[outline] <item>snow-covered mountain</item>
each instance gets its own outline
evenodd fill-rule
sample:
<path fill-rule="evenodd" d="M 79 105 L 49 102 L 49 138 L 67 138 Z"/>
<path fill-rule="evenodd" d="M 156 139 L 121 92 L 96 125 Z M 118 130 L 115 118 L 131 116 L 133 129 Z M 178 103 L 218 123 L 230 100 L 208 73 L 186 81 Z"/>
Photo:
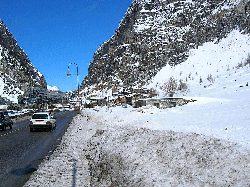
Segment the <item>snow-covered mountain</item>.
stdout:
<path fill-rule="evenodd" d="M 131 5 L 111 39 L 103 43 L 95 53 L 92 61 L 89 66 L 88 74 L 83 81 L 81 85 L 81 89 L 91 86 L 98 90 L 109 89 L 116 86 L 138 87 L 148 85 L 160 70 L 166 66 L 170 68 L 183 63 L 192 56 L 192 51 L 199 49 L 204 43 L 211 42 L 217 44 L 232 33 L 237 28 L 242 34 L 246 34 L 250 32 L 249 13 L 250 5 L 249 1 L 243 0 L 239 1 L 233 0 L 219 0 L 213 1 L 207 0 L 195 1 L 189 0 L 183 1 L 171 0 L 173 1 L 161 0 L 135 0 Z M 189 69 L 188 73 L 201 75 L 203 73 L 197 69 Z M 180 85 L 186 89 L 186 79 L 183 79 Z M 197 61 L 201 66 L 206 66 L 206 61 Z M 213 63 L 218 64 L 220 60 L 214 59 Z M 182 73 L 187 73 L 185 69 L 182 69 Z M 246 57 L 246 52 L 241 58 Z M 169 84 L 169 79 L 164 83 Z M 203 77 L 203 81 L 207 78 Z"/>
<path fill-rule="evenodd" d="M 47 88 L 46 81 L 43 76 L 32 64 L 29 59 L 27 55 L 22 48 L 18 46 L 17 42 L 13 36 L 5 25 L 3 21 L 0 20 L 0 96 L 16 103 L 17 103 L 17 97 L 29 88 L 32 87 L 36 87 Z"/>

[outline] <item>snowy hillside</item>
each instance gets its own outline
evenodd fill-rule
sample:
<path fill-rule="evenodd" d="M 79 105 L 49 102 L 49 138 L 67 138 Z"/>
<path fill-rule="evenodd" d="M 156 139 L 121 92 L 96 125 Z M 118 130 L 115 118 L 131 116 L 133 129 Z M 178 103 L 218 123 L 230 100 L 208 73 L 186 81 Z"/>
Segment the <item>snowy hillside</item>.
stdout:
<path fill-rule="evenodd" d="M 23 94 L 24 92 L 18 88 L 13 85 L 7 85 L 2 77 L 0 75 L 0 97 L 5 98 L 11 102 L 14 103 L 18 103 L 18 96 Z M 7 91 L 6 92 L 6 87 L 9 90 Z"/>
<path fill-rule="evenodd" d="M 149 106 L 137 109 L 130 107 L 126 108 L 118 107 L 87 109 L 83 109 L 71 124 L 60 145 L 50 158 L 44 161 L 25 186 L 165 186 L 250 186 L 250 116 L 250 84 L 250 65 L 249 61 L 250 45 L 250 36 L 241 34 L 238 30 L 234 30 L 224 39 L 218 42 L 206 43 L 197 49 L 190 52 L 190 56 L 185 62 L 172 68 L 166 65 L 152 80 L 149 87 L 155 87 L 162 95 L 166 94 L 160 87 L 172 77 L 177 80 L 181 80 L 187 84 L 188 88 L 184 93 L 180 91 L 179 95 L 183 94 L 198 101 L 182 106 L 165 109 L 159 109 Z"/>
<path fill-rule="evenodd" d="M 238 76 L 242 70 L 240 68 L 245 66 L 249 67 L 250 63 L 250 35 L 241 34 L 238 30 L 234 30 L 225 38 L 218 42 L 217 41 L 206 43 L 197 49 L 190 50 L 189 58 L 184 62 L 180 64 L 173 67 L 168 65 L 163 68 L 151 81 L 148 87 L 156 88 L 161 95 L 167 94 L 161 89 L 164 88 L 164 84 L 168 83 L 171 78 L 172 78 L 176 81 L 177 85 L 181 83 L 187 83 L 187 90 L 179 91 L 178 95 L 188 95 L 193 96 L 197 95 L 202 94 L 213 87 L 218 87 L 216 89 L 227 88 L 232 86 L 230 82 L 233 76 Z M 239 77 L 237 82 L 237 86 L 244 86 L 250 80 Z M 249 72 L 248 68 L 245 72 L 241 72 L 244 74 Z M 246 82 L 239 82 L 244 81 Z"/>
<path fill-rule="evenodd" d="M 17 99 L 19 95 L 22 95 L 25 91 L 31 87 L 35 87 L 46 88 L 47 84 L 43 76 L 33 65 L 30 61 L 27 55 L 21 47 L 20 47 L 15 39 L 2 20 L 0 20 L 0 97 L 5 98 L 16 104 L 18 101 Z"/>

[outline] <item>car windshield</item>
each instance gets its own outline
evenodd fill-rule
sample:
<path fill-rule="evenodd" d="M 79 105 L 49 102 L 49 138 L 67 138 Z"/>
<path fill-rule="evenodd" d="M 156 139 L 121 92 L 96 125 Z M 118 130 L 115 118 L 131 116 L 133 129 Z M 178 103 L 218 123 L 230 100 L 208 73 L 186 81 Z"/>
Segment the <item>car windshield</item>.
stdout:
<path fill-rule="evenodd" d="M 32 117 L 32 119 L 48 119 L 48 115 L 46 114 L 34 114 Z"/>

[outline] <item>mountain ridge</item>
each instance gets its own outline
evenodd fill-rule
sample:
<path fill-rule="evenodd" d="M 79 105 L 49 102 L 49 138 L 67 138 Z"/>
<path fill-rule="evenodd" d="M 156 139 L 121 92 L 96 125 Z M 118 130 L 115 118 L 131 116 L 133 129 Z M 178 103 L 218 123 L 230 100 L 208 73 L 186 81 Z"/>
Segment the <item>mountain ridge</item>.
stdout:
<path fill-rule="evenodd" d="M 39 87 L 47 89 L 47 85 L 46 81 L 44 77 L 33 65 L 29 59 L 27 54 L 24 51 L 18 44 L 14 37 L 8 29 L 2 20 L 0 20 L 0 76 L 0 80 L 1 84 L 0 89 L 0 96 L 5 97 L 14 97 L 15 102 L 17 102 L 17 97 L 27 90 L 31 87 Z"/>
<path fill-rule="evenodd" d="M 147 0 L 139 1 L 135 0 L 128 9 L 125 15 L 111 39 L 106 41 L 97 49 L 89 66 L 88 74 L 81 84 L 81 90 L 91 87 L 96 90 L 109 89 L 115 86 L 138 87 L 144 86 L 151 79 L 167 64 L 174 66 L 183 62 L 188 58 L 190 49 L 196 49 L 204 43 L 223 39 L 234 29 L 238 27 L 242 32 L 249 33 L 249 1 L 224 1 L 220 0 L 214 1 L 207 1 L 205 0 L 197 2 L 191 1 L 171 1 Z"/>

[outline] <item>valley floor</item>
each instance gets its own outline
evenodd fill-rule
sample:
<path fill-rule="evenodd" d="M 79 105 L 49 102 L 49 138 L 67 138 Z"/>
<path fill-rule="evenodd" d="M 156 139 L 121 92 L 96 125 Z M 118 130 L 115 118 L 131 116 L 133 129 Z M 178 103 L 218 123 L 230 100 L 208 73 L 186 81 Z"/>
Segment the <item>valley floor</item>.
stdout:
<path fill-rule="evenodd" d="M 250 186 L 250 119 L 249 115 L 250 111 L 249 86 L 233 88 L 228 92 L 224 91 L 217 97 L 211 93 L 204 97 L 196 97 L 197 101 L 183 106 L 161 110 L 153 107 L 135 109 L 131 107 L 125 108 L 120 107 L 106 108 L 85 109 L 75 118 L 64 136 L 61 144 L 55 151 L 50 158 L 44 161 L 30 179 L 25 186 L 178 186 Z"/>

